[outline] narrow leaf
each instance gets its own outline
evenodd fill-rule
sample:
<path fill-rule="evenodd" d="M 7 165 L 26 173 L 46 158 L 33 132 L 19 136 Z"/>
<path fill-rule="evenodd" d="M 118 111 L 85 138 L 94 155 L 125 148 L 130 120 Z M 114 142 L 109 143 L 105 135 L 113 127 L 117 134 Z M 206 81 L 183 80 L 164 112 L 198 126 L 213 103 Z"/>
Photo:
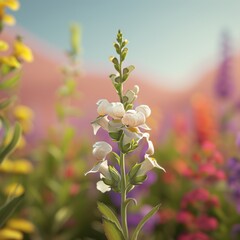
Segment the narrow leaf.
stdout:
<path fill-rule="evenodd" d="M 4 205 L 0 207 L 0 227 L 2 227 L 6 221 L 16 208 L 22 200 L 24 196 L 24 194 L 21 195 L 17 197 L 15 197 L 7 201 Z"/>
<path fill-rule="evenodd" d="M 123 234 L 118 228 L 115 224 L 115 223 L 110 220 L 109 220 L 105 218 L 103 218 L 103 226 L 105 234 L 108 240 L 124 240 L 124 238 Z"/>
<path fill-rule="evenodd" d="M 15 75 L 12 77 L 8 79 L 3 81 L 3 82 L 0 83 L 0 89 L 8 89 L 14 87 L 17 83 L 20 77 L 20 74 L 16 74 L 18 75 Z"/>
<path fill-rule="evenodd" d="M 132 240 L 137 240 L 139 232 L 140 232 L 146 222 L 155 214 L 156 214 L 160 207 L 160 204 L 159 204 L 153 208 L 152 209 L 140 222 L 134 232 L 132 238 Z"/>
<path fill-rule="evenodd" d="M 107 206 L 103 203 L 101 202 L 96 203 L 98 204 L 98 208 L 101 213 L 102 213 L 105 218 L 113 222 L 121 232 L 122 230 L 122 229 L 118 219 L 113 211 Z"/>
<path fill-rule="evenodd" d="M 3 147 L 0 152 L 0 163 L 13 151 L 16 146 L 21 135 L 21 127 L 19 123 L 16 123 L 15 128 L 14 126 L 14 131 L 11 141 L 6 145 L 8 146 Z"/>
<path fill-rule="evenodd" d="M 6 108 L 12 103 L 13 99 L 14 98 L 9 98 L 7 99 L 6 99 L 0 102 L 0 110 L 2 110 Z"/>

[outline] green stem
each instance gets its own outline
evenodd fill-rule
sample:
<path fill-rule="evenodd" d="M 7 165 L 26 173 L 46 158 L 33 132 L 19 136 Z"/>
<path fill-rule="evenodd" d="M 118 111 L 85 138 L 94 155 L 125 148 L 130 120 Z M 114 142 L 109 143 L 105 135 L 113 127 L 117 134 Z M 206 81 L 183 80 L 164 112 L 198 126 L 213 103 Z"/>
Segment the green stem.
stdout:
<path fill-rule="evenodd" d="M 126 200 L 127 196 L 126 185 L 126 179 L 125 162 L 125 155 L 121 152 L 120 156 L 120 160 L 121 176 L 121 220 L 124 236 L 126 240 L 128 240 L 128 232 L 127 217 L 127 213 Z"/>

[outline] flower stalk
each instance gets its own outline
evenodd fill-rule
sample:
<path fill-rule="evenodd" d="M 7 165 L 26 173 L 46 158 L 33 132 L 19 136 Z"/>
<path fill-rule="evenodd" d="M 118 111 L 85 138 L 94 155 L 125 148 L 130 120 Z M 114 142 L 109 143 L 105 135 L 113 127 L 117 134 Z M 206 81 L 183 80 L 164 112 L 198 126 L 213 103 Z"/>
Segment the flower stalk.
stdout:
<path fill-rule="evenodd" d="M 125 239 L 128 239 L 128 232 L 127 215 L 127 207 L 126 203 L 127 197 L 127 186 L 126 175 L 125 158 L 125 153 L 124 155 L 121 151 L 120 155 L 120 159 L 121 177 L 121 221 L 124 235 Z"/>
<path fill-rule="evenodd" d="M 159 205 L 155 207 L 142 219 L 134 232 L 132 237 L 129 236 L 129 231 L 127 213 L 128 204 L 132 201 L 136 204 L 136 199 L 127 199 L 127 194 L 137 185 L 141 184 L 146 180 L 148 172 L 154 168 L 158 168 L 164 170 L 152 156 L 154 152 L 153 142 L 149 139 L 151 134 L 143 131 L 151 130 L 146 124 L 147 118 L 151 115 L 151 109 L 146 105 L 140 105 L 134 108 L 134 103 L 139 92 L 139 87 L 136 86 L 131 90 L 124 91 L 123 85 L 135 67 L 131 65 L 124 68 L 122 64 L 126 57 L 128 50 L 126 47 L 128 41 L 123 39 L 121 31 L 118 31 L 117 38 L 114 46 L 119 58 L 114 57 L 110 57 L 110 61 L 112 62 L 117 73 L 109 76 L 116 91 L 119 97 L 119 102 L 110 102 L 106 99 L 102 99 L 97 102 L 97 109 L 98 117 L 92 123 L 94 134 L 96 134 L 100 128 L 107 131 L 112 141 L 117 142 L 120 154 L 113 152 L 110 144 L 105 142 L 98 142 L 93 145 L 93 154 L 98 162 L 88 173 L 99 173 L 101 179 L 97 184 L 97 189 L 104 193 L 104 192 L 112 190 L 121 194 L 121 207 L 120 212 L 121 224 L 118 220 L 118 218 L 112 210 L 102 203 L 98 203 L 98 207 L 103 216 L 103 225 L 106 236 L 109 240 L 137 240 L 139 233 L 143 226 L 159 209 Z M 138 147 L 138 143 L 142 140 L 147 141 L 148 147 L 143 160 L 130 167 L 128 173 L 125 158 Z M 114 166 L 112 166 L 106 158 L 111 151 L 117 160 L 120 170 L 119 172 Z"/>

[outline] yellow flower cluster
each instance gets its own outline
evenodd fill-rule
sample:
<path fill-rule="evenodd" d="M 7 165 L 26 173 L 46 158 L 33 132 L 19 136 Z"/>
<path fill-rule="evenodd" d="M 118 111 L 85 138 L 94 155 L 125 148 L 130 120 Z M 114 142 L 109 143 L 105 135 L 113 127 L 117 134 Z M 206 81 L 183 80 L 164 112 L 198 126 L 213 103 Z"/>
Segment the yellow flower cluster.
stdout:
<path fill-rule="evenodd" d="M 24 44 L 20 38 L 17 38 L 14 43 L 13 45 L 13 49 L 12 54 L 4 56 L 0 56 L 0 64 L 4 64 L 10 67 L 15 68 L 19 68 L 21 67 L 21 63 L 22 61 L 31 62 L 33 61 L 33 57 L 32 52 L 30 48 Z M 8 50 L 9 48 L 8 44 L 5 42 L 0 40 L 0 51 L 3 52 Z"/>
<path fill-rule="evenodd" d="M 15 18 L 11 15 L 6 14 L 6 8 L 8 8 L 14 11 L 18 10 L 20 6 L 19 1 L 17 0 L 0 0 L 0 21 L 2 25 L 5 24 L 10 25 L 14 25 L 15 23 Z"/>
<path fill-rule="evenodd" d="M 18 218 L 13 218 L 8 221 L 3 229 L 0 229 L 0 239 L 3 240 L 22 240 L 23 238 L 23 233 L 30 233 L 34 232 L 35 228 L 33 224 L 30 222 L 24 219 Z"/>
<path fill-rule="evenodd" d="M 32 172 L 33 168 L 32 164 L 27 160 L 25 159 L 20 159 L 14 160 L 14 161 L 9 159 L 5 159 L 0 166 L 0 172 L 8 173 L 13 174 L 28 174 Z"/>

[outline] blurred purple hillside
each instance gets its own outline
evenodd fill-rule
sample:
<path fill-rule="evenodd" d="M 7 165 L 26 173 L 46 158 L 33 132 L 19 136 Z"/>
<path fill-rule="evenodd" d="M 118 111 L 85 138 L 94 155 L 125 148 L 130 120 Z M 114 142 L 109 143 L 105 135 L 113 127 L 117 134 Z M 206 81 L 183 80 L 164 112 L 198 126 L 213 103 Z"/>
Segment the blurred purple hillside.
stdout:
<path fill-rule="evenodd" d="M 63 54 L 51 50 L 48 46 L 38 42 L 33 41 L 27 41 L 28 37 L 24 32 L 26 42 L 34 52 L 34 62 L 30 64 L 25 64 L 24 68 L 23 77 L 20 87 L 19 95 L 21 103 L 28 105 L 35 111 L 35 135 L 42 136 L 46 133 L 44 129 L 49 125 L 53 125 L 56 121 L 54 107 L 56 99 L 55 97 L 56 90 L 61 82 L 62 76 L 60 70 L 66 60 Z M 200 76 L 196 74 L 195 79 L 198 79 L 196 86 L 180 91 L 174 91 L 157 86 L 153 82 L 148 80 L 148 76 L 138 76 L 138 70 L 136 69 L 133 76 L 127 84 L 126 88 L 130 88 L 137 84 L 140 88 L 139 99 L 136 101 L 140 104 L 147 104 L 153 109 L 153 115 L 149 121 L 149 125 L 153 128 L 153 132 L 157 136 L 161 129 L 164 121 L 168 116 L 177 115 L 182 113 L 188 109 L 192 98 L 195 93 L 202 93 L 215 100 L 214 91 L 215 84 L 218 74 L 218 66 L 214 69 L 210 69 L 206 72 L 202 72 Z M 90 123 L 96 116 L 96 103 L 99 99 L 104 98 L 114 101 L 118 100 L 108 76 L 111 72 L 101 73 L 93 71 L 88 71 L 84 70 L 78 84 L 81 93 L 81 97 L 78 103 L 74 103 L 80 108 L 83 114 L 80 120 L 76 123 L 79 127 L 80 133 L 84 135 L 92 135 L 92 131 Z M 232 60 L 232 77 L 235 85 L 233 97 L 237 99 L 240 85 L 237 80 L 240 78 L 240 70 L 239 65 L 240 61 L 240 57 L 238 56 Z M 3 38 L 13 41 L 12 34 L 5 34 Z"/>

